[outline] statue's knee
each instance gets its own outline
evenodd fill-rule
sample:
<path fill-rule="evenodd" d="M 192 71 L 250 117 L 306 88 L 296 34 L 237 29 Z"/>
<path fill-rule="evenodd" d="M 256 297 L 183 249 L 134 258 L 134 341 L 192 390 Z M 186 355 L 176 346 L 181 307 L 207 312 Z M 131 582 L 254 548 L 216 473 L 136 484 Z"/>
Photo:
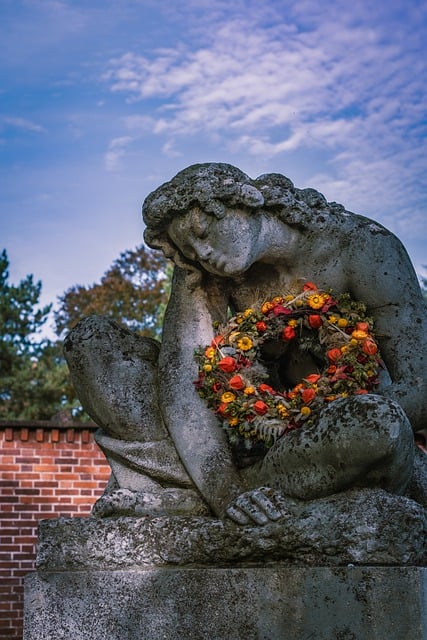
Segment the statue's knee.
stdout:
<path fill-rule="evenodd" d="M 140 359 L 153 364 L 157 363 L 160 347 L 160 343 L 153 339 L 139 336 L 118 324 L 114 321 L 104 316 L 93 315 L 82 319 L 70 332 L 66 337 L 64 343 L 64 354 L 69 364 L 77 360 L 88 358 L 95 358 L 99 361 L 115 359 L 117 357 L 121 359 L 130 356 L 135 356 Z"/>

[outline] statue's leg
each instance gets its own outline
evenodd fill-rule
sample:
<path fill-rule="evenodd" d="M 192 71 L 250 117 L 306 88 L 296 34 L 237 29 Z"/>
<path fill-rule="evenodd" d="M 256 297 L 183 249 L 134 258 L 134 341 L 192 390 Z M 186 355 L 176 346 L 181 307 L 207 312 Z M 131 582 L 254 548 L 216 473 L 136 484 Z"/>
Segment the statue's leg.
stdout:
<path fill-rule="evenodd" d="M 291 497 L 308 500 L 326 496 L 354 487 L 373 487 L 382 488 L 392 493 L 403 494 L 410 481 L 413 468 L 414 450 L 413 432 L 407 417 L 397 403 L 374 394 L 368 394 L 337 400 L 323 409 L 317 424 L 292 431 L 275 443 L 261 463 L 244 471 L 253 486 L 265 484 Z"/>
<path fill-rule="evenodd" d="M 170 511 L 172 502 L 181 503 L 183 511 L 188 511 L 188 505 L 201 502 L 192 482 L 181 462 L 163 421 L 158 399 L 157 372 L 157 363 L 160 346 L 158 342 L 149 338 L 143 338 L 121 327 L 116 323 L 102 316 L 91 316 L 81 321 L 69 334 L 64 343 L 64 353 L 70 369 L 72 380 L 84 409 L 101 428 L 96 435 L 96 441 L 105 453 L 112 469 L 112 475 L 106 492 L 109 496 L 115 493 L 114 501 L 110 499 L 108 510 L 131 513 L 136 499 L 139 510 L 161 510 L 166 503 L 165 511 Z M 110 515 L 107 511 L 96 515 Z"/>

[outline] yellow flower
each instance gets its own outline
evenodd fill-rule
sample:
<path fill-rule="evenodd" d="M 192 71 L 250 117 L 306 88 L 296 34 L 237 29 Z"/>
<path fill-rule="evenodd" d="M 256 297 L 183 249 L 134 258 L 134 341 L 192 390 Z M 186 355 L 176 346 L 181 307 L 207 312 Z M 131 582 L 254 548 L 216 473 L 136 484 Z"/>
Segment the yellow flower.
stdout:
<path fill-rule="evenodd" d="M 250 350 L 253 346 L 253 341 L 247 336 L 242 336 L 241 338 L 237 340 L 237 347 L 242 351 L 246 351 Z"/>
<path fill-rule="evenodd" d="M 208 364 L 204 365 L 203 369 L 205 372 L 209 372 L 212 371 L 212 366 L 211 364 Z"/>
<path fill-rule="evenodd" d="M 254 311 L 250 308 L 247 309 L 243 312 L 243 316 L 246 318 L 250 316 L 253 312 Z"/>
<path fill-rule="evenodd" d="M 365 331 L 355 329 L 352 333 L 352 338 L 356 339 L 357 340 L 365 340 L 368 336 L 369 334 Z"/>
<path fill-rule="evenodd" d="M 315 293 L 308 296 L 307 301 L 309 306 L 314 309 L 320 309 L 324 304 L 327 298 L 325 295 Z"/>
<path fill-rule="evenodd" d="M 305 406 L 301 407 L 300 413 L 305 417 L 309 416 L 311 414 L 311 410 L 308 406 Z"/>
<path fill-rule="evenodd" d="M 353 339 L 351 339 L 349 344 L 350 344 L 351 347 L 354 347 L 358 345 L 358 339 L 357 341 L 354 337 Z"/>
<path fill-rule="evenodd" d="M 332 315 L 328 317 L 328 319 L 330 323 L 335 324 L 338 322 L 338 318 L 336 316 Z"/>
<path fill-rule="evenodd" d="M 282 304 L 284 302 L 284 298 L 280 296 L 277 296 L 273 298 L 272 302 L 275 304 Z"/>
<path fill-rule="evenodd" d="M 348 324 L 348 320 L 345 318 L 339 318 L 337 322 L 338 327 L 343 328 L 345 328 Z"/>
<path fill-rule="evenodd" d="M 236 397 L 232 392 L 224 392 L 221 397 L 221 402 L 225 404 L 226 404 L 230 403 L 234 401 Z"/>
<path fill-rule="evenodd" d="M 293 300 L 294 298 L 295 297 L 291 294 L 289 294 L 285 296 L 284 301 L 289 302 Z"/>
<path fill-rule="evenodd" d="M 242 323 L 244 319 L 243 315 L 238 315 L 236 318 L 236 322 L 237 324 L 241 324 Z"/>
<path fill-rule="evenodd" d="M 255 392 L 255 388 L 251 386 L 247 386 L 243 391 L 245 395 L 253 395 Z"/>
<path fill-rule="evenodd" d="M 215 357 L 216 352 L 214 348 L 212 347 L 208 347 L 205 351 L 205 355 L 209 360 L 213 360 Z"/>
<path fill-rule="evenodd" d="M 346 353 L 348 351 L 349 347 L 346 345 L 345 345 L 340 348 L 340 349 L 342 353 Z"/>
<path fill-rule="evenodd" d="M 233 417 L 231 418 L 230 418 L 228 422 L 229 422 L 230 426 L 237 426 L 239 422 L 239 419 L 237 417 Z"/>
<path fill-rule="evenodd" d="M 289 320 L 287 324 L 289 324 L 287 325 L 293 328 L 296 328 L 298 326 L 298 322 L 294 319 L 290 319 L 292 320 Z"/>
<path fill-rule="evenodd" d="M 281 418 L 285 418 L 289 416 L 289 413 L 287 409 L 284 405 L 279 403 L 279 404 L 276 405 L 276 408 Z"/>
<path fill-rule="evenodd" d="M 304 303 L 303 304 L 303 300 L 299 299 L 295 301 L 295 305 L 298 307 L 302 307 Z"/>

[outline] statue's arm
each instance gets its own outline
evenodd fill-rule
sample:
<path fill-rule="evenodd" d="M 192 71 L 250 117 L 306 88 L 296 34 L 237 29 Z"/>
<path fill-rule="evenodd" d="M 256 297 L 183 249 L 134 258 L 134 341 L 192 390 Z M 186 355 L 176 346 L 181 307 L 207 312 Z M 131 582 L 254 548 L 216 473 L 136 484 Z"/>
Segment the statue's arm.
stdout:
<path fill-rule="evenodd" d="M 378 240 L 371 266 L 376 262 L 377 266 L 371 281 L 366 276 L 365 283 L 365 296 L 361 290 L 357 292 L 358 299 L 367 301 L 369 309 L 375 320 L 375 330 L 381 350 L 382 357 L 391 376 L 392 384 L 383 391 L 383 395 L 397 401 L 405 411 L 415 431 L 425 428 L 427 411 L 427 313 L 417 277 L 405 249 L 397 238 L 391 235 Z M 366 294 L 369 287 L 372 297 L 369 303 Z M 365 279 L 362 273 L 361 282 Z"/>
<path fill-rule="evenodd" d="M 196 392 L 194 382 L 198 374 L 194 353 L 195 347 L 209 344 L 213 336 L 212 320 L 222 314 L 224 319 L 228 302 L 213 282 L 194 285 L 194 275 L 176 267 L 174 273 L 171 295 L 165 317 L 159 365 L 159 380 L 160 400 L 166 424 L 182 461 L 195 484 L 216 515 L 222 515 L 229 503 L 246 489 L 232 460 L 226 437 L 216 417 Z"/>

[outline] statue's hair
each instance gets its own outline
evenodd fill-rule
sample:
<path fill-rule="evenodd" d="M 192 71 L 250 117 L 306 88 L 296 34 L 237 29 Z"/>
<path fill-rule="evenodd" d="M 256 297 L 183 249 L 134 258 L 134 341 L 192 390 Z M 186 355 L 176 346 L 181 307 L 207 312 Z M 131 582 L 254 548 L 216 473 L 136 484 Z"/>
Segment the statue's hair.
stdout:
<path fill-rule="evenodd" d="M 329 205 L 323 195 L 313 189 L 298 190 L 289 178 L 276 173 L 262 175 L 254 180 L 232 165 L 221 163 L 194 164 L 180 172 L 170 181 L 164 184 L 151 193 L 145 200 L 142 209 L 143 217 L 146 227 L 144 238 L 148 246 L 162 249 L 165 255 L 183 266 L 189 266 L 170 239 L 167 230 L 173 219 L 195 208 L 199 208 L 209 214 L 221 219 L 231 212 L 233 208 L 243 209 L 253 214 L 268 212 L 276 216 L 288 225 L 309 228 L 315 220 L 317 224 L 325 220 L 325 216 L 332 208 L 344 210 L 340 205 Z"/>

